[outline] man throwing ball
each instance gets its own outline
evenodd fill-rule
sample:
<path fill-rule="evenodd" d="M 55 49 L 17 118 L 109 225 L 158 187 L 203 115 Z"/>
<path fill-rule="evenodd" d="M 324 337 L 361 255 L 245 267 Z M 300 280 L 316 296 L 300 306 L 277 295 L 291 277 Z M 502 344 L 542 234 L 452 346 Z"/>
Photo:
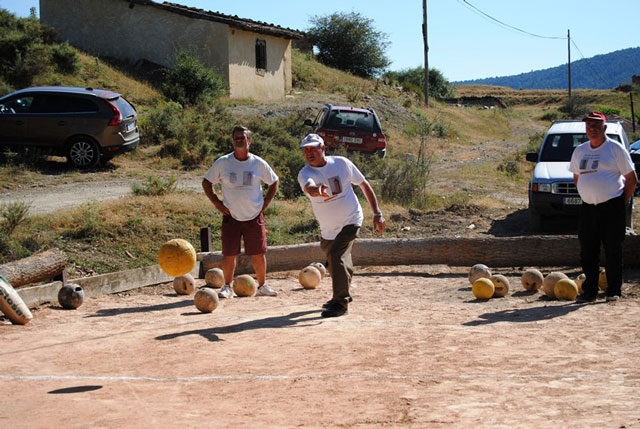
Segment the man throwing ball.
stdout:
<path fill-rule="evenodd" d="M 298 174 L 298 181 L 302 189 L 310 199 L 313 211 L 320 225 L 321 233 L 321 247 L 328 259 L 328 270 L 331 276 L 333 291 L 332 299 L 323 306 L 322 317 L 337 317 L 347 313 L 349 304 L 352 300 L 349 291 L 353 270 L 351 251 L 363 221 L 363 211 L 351 185 L 356 185 L 361 188 L 374 214 L 373 222 L 374 230 L 380 233 L 387 227 L 382 212 L 379 208 L 376 196 L 371 186 L 355 165 L 348 158 L 337 156 L 325 156 L 325 142 L 318 134 L 309 134 L 302 140 L 301 145 L 307 163 Z"/>

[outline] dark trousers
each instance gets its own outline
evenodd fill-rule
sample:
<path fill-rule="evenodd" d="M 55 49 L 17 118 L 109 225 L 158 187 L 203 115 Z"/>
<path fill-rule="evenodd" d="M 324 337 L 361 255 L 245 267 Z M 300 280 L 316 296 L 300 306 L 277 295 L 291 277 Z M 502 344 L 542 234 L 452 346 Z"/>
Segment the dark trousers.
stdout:
<path fill-rule="evenodd" d="M 349 288 L 353 272 L 353 266 L 351 252 L 353 244 L 359 233 L 360 227 L 356 225 L 345 225 L 334 240 L 329 240 L 321 239 L 320 245 L 328 260 L 328 270 L 331 276 L 332 281 L 333 293 L 332 300 L 346 308 L 352 299 L 349 292 Z"/>
<path fill-rule="evenodd" d="M 582 268 L 586 278 L 582 286 L 584 296 L 591 298 L 596 297 L 598 290 L 600 244 L 604 245 L 605 255 L 605 265 L 607 281 L 607 296 L 621 295 L 622 275 L 622 248 L 625 235 L 625 209 L 624 198 L 622 195 L 600 204 L 595 205 L 583 203 L 581 207 L 578 235 L 581 247 L 580 254 Z"/>

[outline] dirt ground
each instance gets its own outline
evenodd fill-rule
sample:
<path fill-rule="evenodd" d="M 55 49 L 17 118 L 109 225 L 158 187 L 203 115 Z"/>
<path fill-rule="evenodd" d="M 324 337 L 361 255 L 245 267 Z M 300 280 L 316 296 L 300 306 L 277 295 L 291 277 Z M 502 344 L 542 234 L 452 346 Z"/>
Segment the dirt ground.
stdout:
<path fill-rule="evenodd" d="M 63 310 L 55 304 L 35 310 L 33 322 L 25 326 L 14 326 L 0 318 L 0 381 L 4 392 L 0 405 L 0 427 L 53 428 L 190 427 L 437 427 L 640 428 L 640 271 L 625 272 L 624 299 L 616 303 L 598 302 L 586 305 L 548 300 L 540 294 L 523 292 L 518 270 L 498 270 L 512 281 L 508 297 L 479 302 L 472 295 L 465 268 L 441 266 L 358 267 L 353 286 L 354 301 L 347 316 L 322 320 L 318 307 L 330 297 L 330 279 L 324 278 L 318 290 L 301 290 L 294 272 L 269 274 L 269 283 L 280 292 L 278 297 L 235 298 L 225 301 L 211 315 L 197 312 L 191 296 L 177 296 L 168 284 L 89 299 L 77 310 Z"/>

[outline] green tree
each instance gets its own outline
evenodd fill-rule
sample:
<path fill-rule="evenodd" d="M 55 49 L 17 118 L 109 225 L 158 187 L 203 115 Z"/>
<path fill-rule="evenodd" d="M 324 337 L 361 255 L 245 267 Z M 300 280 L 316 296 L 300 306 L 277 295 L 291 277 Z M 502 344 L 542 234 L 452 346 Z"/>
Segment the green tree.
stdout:
<path fill-rule="evenodd" d="M 358 76 L 368 78 L 379 75 L 390 63 L 384 52 L 389 43 L 387 42 L 388 34 L 375 30 L 373 21 L 355 12 L 347 13 L 337 12 L 330 15 L 322 16 L 313 16 L 310 20 L 312 25 L 307 34 L 307 38 L 319 51 L 317 57 L 319 61 L 328 66 L 349 72 Z"/>

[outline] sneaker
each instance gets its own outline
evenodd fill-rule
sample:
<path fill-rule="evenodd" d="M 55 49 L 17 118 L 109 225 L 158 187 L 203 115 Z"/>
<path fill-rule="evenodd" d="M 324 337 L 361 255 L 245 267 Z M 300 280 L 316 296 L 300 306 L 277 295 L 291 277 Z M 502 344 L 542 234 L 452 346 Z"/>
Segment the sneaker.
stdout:
<path fill-rule="evenodd" d="M 591 297 L 583 295 L 579 295 L 576 300 L 576 303 L 591 303 L 596 301 L 596 297 Z"/>
<path fill-rule="evenodd" d="M 606 298 L 606 302 L 615 302 L 619 301 L 621 297 L 618 295 L 615 295 L 611 296 L 607 296 Z"/>
<path fill-rule="evenodd" d="M 348 313 L 348 308 L 339 304 L 333 303 L 327 308 L 321 312 L 321 316 L 325 318 L 334 317 L 338 317 Z"/>
<path fill-rule="evenodd" d="M 228 299 L 232 297 L 233 295 L 233 291 L 231 287 L 225 283 L 218 293 L 219 298 L 223 298 Z"/>
<path fill-rule="evenodd" d="M 257 289 L 256 296 L 276 296 L 278 295 L 277 291 L 272 288 L 266 284 L 264 284 Z"/>

